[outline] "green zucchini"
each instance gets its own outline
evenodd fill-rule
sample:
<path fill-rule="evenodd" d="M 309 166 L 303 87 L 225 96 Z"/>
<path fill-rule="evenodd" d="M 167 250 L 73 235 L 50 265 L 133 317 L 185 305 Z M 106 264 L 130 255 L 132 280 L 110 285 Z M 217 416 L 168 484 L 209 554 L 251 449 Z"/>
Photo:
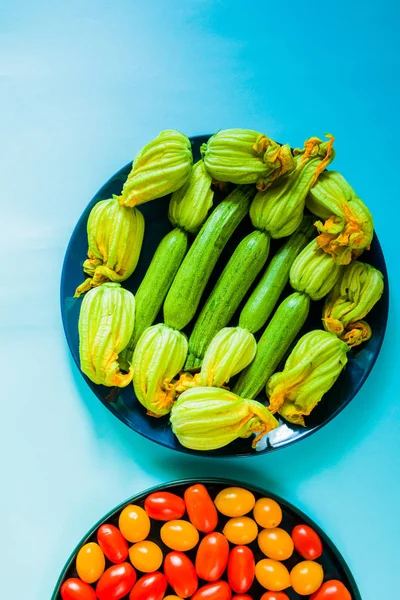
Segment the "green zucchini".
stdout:
<path fill-rule="evenodd" d="M 257 352 L 254 360 L 241 374 L 232 391 L 241 397 L 251 399 L 258 396 L 282 359 L 302 327 L 309 313 L 310 299 L 307 294 L 296 292 L 289 296 L 280 304 L 269 323 L 257 345 Z"/>
<path fill-rule="evenodd" d="M 266 232 L 255 230 L 240 242 L 224 269 L 200 313 L 189 340 L 189 352 L 185 366 L 186 370 L 200 366 L 206 351 L 215 334 L 229 323 L 240 303 L 268 258 L 270 243 L 270 237 Z"/>
<path fill-rule="evenodd" d="M 309 216 L 305 216 L 300 226 L 281 247 L 270 262 L 265 272 L 240 313 L 239 322 L 239 326 L 248 330 L 253 333 L 257 332 L 265 325 L 289 280 L 289 274 L 291 266 L 297 256 L 310 240 L 315 232 L 315 228 L 313 224 L 313 219 Z"/>
<path fill-rule="evenodd" d="M 195 314 L 206 285 L 214 267 L 221 253 L 227 242 L 248 211 L 251 200 L 255 193 L 255 186 L 238 186 L 227 198 L 220 203 L 207 220 L 200 231 L 180 267 L 167 295 L 164 305 L 164 321 L 170 327 L 181 330 L 191 321 Z"/>

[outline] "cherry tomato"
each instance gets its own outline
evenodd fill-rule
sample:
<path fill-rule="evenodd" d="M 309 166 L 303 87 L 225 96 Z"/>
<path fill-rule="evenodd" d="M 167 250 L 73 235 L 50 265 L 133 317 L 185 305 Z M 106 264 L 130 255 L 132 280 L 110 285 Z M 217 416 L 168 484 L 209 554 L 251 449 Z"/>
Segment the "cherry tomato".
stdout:
<path fill-rule="evenodd" d="M 322 542 L 318 534 L 310 527 L 306 525 L 297 525 L 292 532 L 292 537 L 296 551 L 306 560 L 314 560 L 320 557 L 323 552 Z"/>
<path fill-rule="evenodd" d="M 130 564 L 125 562 L 126 563 L 117 564 L 110 567 L 105 571 L 99 580 L 96 587 L 96 595 L 99 600 L 119 600 L 128 594 L 131 590 L 136 580 L 136 572 Z"/>
<path fill-rule="evenodd" d="M 236 546 L 230 553 L 228 565 L 228 581 L 233 591 L 237 593 L 243 593 L 249 590 L 254 580 L 255 572 L 255 561 L 253 553 L 247 546 Z"/>
<path fill-rule="evenodd" d="M 119 527 L 122 534 L 129 542 L 135 543 L 146 539 L 150 531 L 150 519 L 144 509 L 139 506 L 130 504 L 123 509 L 119 517 Z"/>
<path fill-rule="evenodd" d="M 322 585 L 310 598 L 309 600 L 352 600 L 350 593 L 343 583 L 337 580 L 329 580 Z"/>
<path fill-rule="evenodd" d="M 89 585 L 77 578 L 70 578 L 64 582 L 62 586 L 60 591 L 62 600 L 96 600 L 96 595 L 94 589 Z"/>
<path fill-rule="evenodd" d="M 260 600 L 290 600 L 288 596 L 283 592 L 265 592 L 262 596 Z"/>
<path fill-rule="evenodd" d="M 177 596 L 173 595 L 167 595 L 169 596 L 165 596 L 163 600 L 183 600 Z"/>
<path fill-rule="evenodd" d="M 227 582 L 223 581 L 216 582 L 210 583 L 198 589 L 196 593 L 192 596 L 191 600 L 231 600 L 232 594 L 231 590 Z"/>
<path fill-rule="evenodd" d="M 276 528 L 272 529 L 263 529 L 258 536 L 258 545 L 263 554 L 269 558 L 280 561 L 288 559 L 292 556 L 294 548 L 294 544 L 292 539 L 286 531 L 280 528 Z"/>
<path fill-rule="evenodd" d="M 97 541 L 104 554 L 111 563 L 120 563 L 126 561 L 128 554 L 128 544 L 118 528 L 110 524 L 104 524 L 99 527 L 97 534 Z"/>
<path fill-rule="evenodd" d="M 278 527 L 282 520 L 282 512 L 281 508 L 278 503 L 274 500 L 269 498 L 260 498 L 255 504 L 253 512 L 254 518 L 259 525 L 264 528 L 273 528 Z"/>
<path fill-rule="evenodd" d="M 232 600 L 253 600 L 252 597 L 246 594 L 239 594 L 241 595 L 236 595 L 232 597 Z"/>
<path fill-rule="evenodd" d="M 255 575 L 257 580 L 260 584 L 262 586 L 270 591 L 281 591 L 287 588 L 291 585 L 290 576 L 286 566 L 279 562 L 271 559 L 262 559 L 256 564 Z"/>
<path fill-rule="evenodd" d="M 323 581 L 324 573 L 321 565 L 312 561 L 302 561 L 294 566 L 290 574 L 291 585 L 296 592 L 300 595 L 310 595 L 319 589 Z"/>
<path fill-rule="evenodd" d="M 144 541 L 134 544 L 129 550 L 129 557 L 134 568 L 144 573 L 153 573 L 159 569 L 163 560 L 163 554 L 161 548 L 155 543 L 151 541 Z"/>
<path fill-rule="evenodd" d="M 226 524 L 223 530 L 223 533 L 230 542 L 236 545 L 243 545 L 248 544 L 254 541 L 258 534 L 258 528 L 256 522 L 248 517 L 244 516 L 240 517 L 231 518 Z"/>
<path fill-rule="evenodd" d="M 194 565 L 188 557 L 181 552 L 171 552 L 165 557 L 164 564 L 164 572 L 168 582 L 178 596 L 184 599 L 193 595 L 198 587 L 198 579 Z"/>
<path fill-rule="evenodd" d="M 185 514 L 185 503 L 183 499 L 176 495 L 169 492 L 154 492 L 147 497 L 144 504 L 145 510 L 149 517 L 155 520 L 166 521 L 179 519 Z"/>
<path fill-rule="evenodd" d="M 160 536 L 164 544 L 170 548 L 177 551 L 186 551 L 190 550 L 196 546 L 199 540 L 199 534 L 197 530 L 190 522 L 183 520 L 173 520 L 168 522 L 167 522 L 161 527 Z"/>
<path fill-rule="evenodd" d="M 216 532 L 207 535 L 203 538 L 198 548 L 195 563 L 196 571 L 199 577 L 209 582 L 214 582 L 220 579 L 227 567 L 229 555 L 229 545 L 227 540 L 223 534 Z"/>
<path fill-rule="evenodd" d="M 201 484 L 196 484 L 186 489 L 184 496 L 186 507 L 190 521 L 195 526 L 197 530 L 203 533 L 209 533 L 215 530 L 218 523 L 218 514 L 215 506 L 205 486 Z"/>
<path fill-rule="evenodd" d="M 135 584 L 129 596 L 129 600 L 163 600 L 168 584 L 165 575 L 160 572 L 154 572 L 141 577 Z"/>
<path fill-rule="evenodd" d="M 230 487 L 220 491 L 215 499 L 215 504 L 218 510 L 224 515 L 230 517 L 237 517 L 244 516 L 252 510 L 255 504 L 255 497 L 251 492 L 243 488 L 237 487 Z"/>
<path fill-rule="evenodd" d="M 96 582 L 104 572 L 105 566 L 105 557 L 99 545 L 95 543 L 87 543 L 78 552 L 76 560 L 76 568 L 78 576 L 83 581 L 90 584 Z"/>

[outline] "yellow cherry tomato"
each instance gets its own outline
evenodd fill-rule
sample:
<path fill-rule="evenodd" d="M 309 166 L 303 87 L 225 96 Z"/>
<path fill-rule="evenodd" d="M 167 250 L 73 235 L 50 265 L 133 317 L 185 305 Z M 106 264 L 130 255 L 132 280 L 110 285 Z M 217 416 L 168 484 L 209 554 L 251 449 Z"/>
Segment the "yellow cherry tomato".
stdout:
<path fill-rule="evenodd" d="M 246 516 L 230 518 L 224 528 L 223 533 L 230 543 L 237 545 L 244 545 L 249 544 L 255 540 L 258 534 L 258 528 L 256 522 L 252 519 Z"/>
<path fill-rule="evenodd" d="M 323 568 L 319 563 L 312 561 L 303 561 L 294 566 L 290 574 L 291 585 L 297 594 L 307 596 L 312 594 L 320 588 L 322 584 L 324 576 Z"/>
<path fill-rule="evenodd" d="M 189 522 L 184 520 L 172 520 L 167 522 L 161 527 L 160 534 L 162 540 L 164 544 L 173 550 L 184 552 L 192 549 L 198 544 L 199 538 L 198 530 Z"/>
<path fill-rule="evenodd" d="M 88 543 L 79 550 L 76 560 L 76 567 L 77 573 L 81 580 L 89 584 L 96 582 L 102 575 L 105 569 L 105 558 L 100 546 L 96 543 Z"/>
<path fill-rule="evenodd" d="M 288 532 L 280 528 L 276 528 L 272 529 L 263 529 L 258 536 L 258 545 L 263 554 L 269 558 L 280 561 L 288 559 L 292 556 L 294 549 L 294 544 L 292 539 Z"/>
<path fill-rule="evenodd" d="M 158 545 L 151 541 L 142 541 L 133 545 L 129 550 L 129 558 L 134 568 L 144 573 L 149 573 L 158 571 L 163 561 L 163 555 L 162 551 Z"/>
<path fill-rule="evenodd" d="M 119 528 L 123 536 L 130 542 L 135 543 L 146 539 L 150 531 L 150 520 L 146 512 L 139 506 L 130 504 L 124 508 L 120 514 L 119 519 Z"/>
<path fill-rule="evenodd" d="M 289 587 L 291 583 L 289 572 L 285 565 L 277 561 L 270 559 L 262 559 L 256 564 L 255 573 L 256 578 L 260 585 L 270 591 L 276 592 L 281 591 Z"/>
<path fill-rule="evenodd" d="M 255 504 L 255 497 L 251 492 L 243 488 L 237 487 L 230 487 L 220 491 L 215 499 L 215 504 L 219 512 L 228 517 L 237 517 L 244 516 L 252 510 Z"/>
<path fill-rule="evenodd" d="M 254 507 L 253 514 L 256 521 L 261 527 L 266 528 L 273 528 L 278 527 L 282 520 L 282 512 L 281 508 L 278 503 L 274 500 L 269 498 L 260 498 L 256 503 Z"/>

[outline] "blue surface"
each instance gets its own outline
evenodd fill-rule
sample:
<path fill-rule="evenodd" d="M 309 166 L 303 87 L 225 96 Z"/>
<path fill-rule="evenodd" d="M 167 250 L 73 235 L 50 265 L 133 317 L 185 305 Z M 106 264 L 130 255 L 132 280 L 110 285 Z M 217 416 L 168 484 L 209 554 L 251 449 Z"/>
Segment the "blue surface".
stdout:
<path fill-rule="evenodd" d="M 398 314 L 400 289 L 398 274 L 398 197 L 399 13 L 393 2 L 280 3 L 245 2 L 76 0 L 33 3 L 19 0 L 2 5 L 0 24 L 1 54 L 1 155 L 0 166 L 2 222 L 0 295 L 2 391 L 2 432 L 0 440 L 3 479 L 1 492 L 3 581 L 0 596 L 14 599 L 47 600 L 70 551 L 94 522 L 120 501 L 152 484 L 193 475 L 237 477 L 273 490 L 309 514 L 337 544 L 352 570 L 364 600 L 374 600 L 384 593 L 389 600 L 397 598 L 400 484 L 397 473 L 400 442 Z M 309 136 L 332 132 L 337 137 L 335 168 L 343 172 L 373 212 L 391 279 L 391 301 L 388 330 L 381 354 L 368 381 L 353 402 L 326 428 L 291 448 L 255 460 L 211 461 L 166 450 L 136 435 L 103 408 L 76 371 L 64 340 L 59 309 L 59 276 L 66 245 L 76 221 L 92 195 L 145 142 L 165 127 L 175 127 L 190 135 L 232 126 L 251 127 L 298 146 Z"/>

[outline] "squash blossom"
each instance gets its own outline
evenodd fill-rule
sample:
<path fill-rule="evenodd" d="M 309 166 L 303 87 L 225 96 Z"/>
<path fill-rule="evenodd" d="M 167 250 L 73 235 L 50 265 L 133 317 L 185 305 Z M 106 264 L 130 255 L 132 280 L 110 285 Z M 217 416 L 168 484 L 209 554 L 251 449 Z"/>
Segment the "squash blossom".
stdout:
<path fill-rule="evenodd" d="M 132 168 L 124 185 L 120 199 L 121 204 L 132 207 L 164 196 L 181 188 L 190 177 L 193 159 L 190 141 L 184 134 L 174 130 L 165 130 L 140 150 L 133 161 Z"/>
<path fill-rule="evenodd" d="M 113 198 L 100 201 L 93 208 L 90 213 L 87 224 L 88 248 L 88 259 L 83 262 L 83 269 L 89 276 L 76 290 L 74 297 L 78 297 L 90 289 L 107 281 L 120 282 L 125 280 L 132 274 L 136 267 L 139 259 L 143 240 L 145 224 L 143 215 L 136 209 L 126 208 L 120 205 L 117 197 L 113 195 Z"/>
<path fill-rule="evenodd" d="M 340 267 L 331 256 L 319 248 L 316 240 L 312 240 L 302 251 L 294 261 L 290 270 L 290 284 L 297 292 L 305 292 L 313 300 L 319 300 L 326 296 L 339 279 L 341 272 L 344 267 Z"/>
<path fill-rule="evenodd" d="M 293 156 L 289 145 L 280 145 L 264 135 L 252 130 L 240 129 L 229 129 L 219 131 L 209 139 L 207 143 L 202 145 L 201 150 L 206 169 L 216 182 L 229 182 L 237 184 L 257 184 L 257 189 L 265 189 L 273 180 L 294 168 Z"/>
<path fill-rule="evenodd" d="M 294 424 L 305 425 L 304 416 L 309 415 L 325 393 L 333 386 L 347 362 L 348 345 L 330 333 L 320 330 L 314 330 L 304 335 L 298 342 L 289 356 L 282 372 L 278 372 L 271 376 L 267 383 L 266 388 L 270 403 L 269 408 L 272 413 L 278 412 L 286 420 Z"/>
<path fill-rule="evenodd" d="M 295 168 L 272 184 L 267 190 L 257 192 L 250 209 L 250 216 L 254 227 L 267 231 L 273 238 L 279 238 L 291 235 L 299 226 L 302 221 L 306 198 L 308 193 L 321 173 L 334 158 L 335 153 L 333 147 L 334 137 L 328 136 L 328 141 L 323 141 L 316 137 L 307 139 L 302 150 L 298 149 L 294 151 L 295 156 L 294 160 Z"/>
<path fill-rule="evenodd" d="M 133 354 L 132 362 L 133 374 L 133 383 L 136 396 L 140 403 L 147 409 L 147 415 L 158 417 L 169 413 L 176 396 L 176 391 L 173 379 L 183 367 L 186 358 L 188 346 L 186 335 L 163 324 L 156 324 L 146 329 L 140 338 Z"/>
<path fill-rule="evenodd" d="M 327 171 L 321 175 L 314 187 L 310 190 L 306 203 L 309 210 L 325 221 L 317 221 L 315 224 L 320 234 L 317 238 L 318 245 L 326 252 L 332 255 L 335 261 L 341 264 L 349 264 L 353 259 L 358 257 L 365 249 L 369 249 L 373 236 L 374 223 L 371 213 L 362 201 L 356 195 L 353 189 L 339 172 Z"/>
<path fill-rule="evenodd" d="M 325 329 L 337 335 L 348 342 L 352 346 L 357 345 L 371 337 L 371 329 L 362 319 L 367 315 L 382 296 L 384 288 L 383 276 L 381 272 L 368 264 L 357 261 L 344 267 L 340 278 L 327 297 L 323 310 L 323 321 Z"/>
<path fill-rule="evenodd" d="M 258 434 L 252 444 L 253 449 L 264 435 L 278 426 L 278 422 L 272 415 L 267 408 L 257 401 L 244 399 L 224 389 L 213 387 L 198 387 L 188 390 L 183 393 L 172 407 L 170 420 L 173 432 L 183 446 L 194 450 L 207 451 L 220 448 L 239 438 L 248 438 L 254 433 Z"/>
<path fill-rule="evenodd" d="M 112 387 L 124 387 L 129 384 L 132 379 L 133 371 L 131 367 L 127 373 L 121 373 L 118 356 L 127 345 L 133 330 L 135 314 L 135 300 L 133 294 L 116 283 L 105 283 L 89 291 L 82 302 L 78 324 L 80 363 L 81 369 L 94 383 Z"/>

